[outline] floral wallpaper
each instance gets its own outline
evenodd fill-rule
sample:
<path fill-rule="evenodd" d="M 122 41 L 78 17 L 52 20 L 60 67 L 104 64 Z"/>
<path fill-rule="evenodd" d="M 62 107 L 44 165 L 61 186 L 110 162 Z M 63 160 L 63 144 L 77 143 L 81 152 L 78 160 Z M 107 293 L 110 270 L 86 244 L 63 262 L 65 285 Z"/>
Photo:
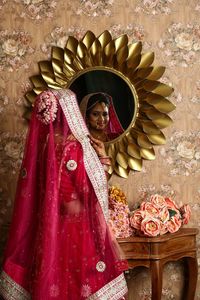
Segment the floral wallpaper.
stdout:
<path fill-rule="evenodd" d="M 176 66 L 174 65 L 186 67 L 195 63 L 199 62 L 200 40 L 200 24 L 195 24 L 187 23 L 189 24 L 177 23 L 173 23 L 168 27 L 166 32 L 160 40 L 158 44 L 159 48 L 163 50 L 162 52 L 167 58 L 169 66 Z"/>
<path fill-rule="evenodd" d="M 114 7 L 116 1 L 114 0 L 107 0 L 93 1 L 89 1 L 81 0 L 83 1 L 75 0 L 73 3 L 68 6 L 71 11 L 76 15 L 79 16 L 84 15 L 92 18 L 105 16 L 107 17 L 111 16 L 112 12 L 112 8 Z"/>
<path fill-rule="evenodd" d="M 193 214 L 188 227 L 200 227 L 199 217 L 200 213 L 200 83 L 199 75 L 200 59 L 200 5 L 199 0 L 188 1 L 184 0 L 78 0 L 71 1 L 61 0 L 0 0 L 0 156 L 0 247 L 1 261 L 11 217 L 18 174 L 22 158 L 24 145 L 27 129 L 27 123 L 23 117 L 26 105 L 24 95 L 31 87 L 29 77 L 38 73 L 38 61 L 45 60 L 50 56 L 52 45 L 63 47 L 69 35 L 81 38 L 87 30 L 91 30 L 97 35 L 108 29 L 115 38 L 125 32 L 131 41 L 141 41 L 143 45 L 143 51 L 153 51 L 155 55 L 155 64 L 166 66 L 166 71 L 161 81 L 173 86 L 175 90 L 170 99 L 176 106 L 176 110 L 170 114 L 174 122 L 172 126 L 164 130 L 167 140 L 166 145 L 155 148 L 157 158 L 153 161 L 145 161 L 142 172 L 131 172 L 128 179 L 122 179 L 115 175 L 110 178 L 110 185 L 118 185 L 127 196 L 130 209 L 134 208 L 145 198 L 157 193 L 162 195 L 171 196 L 179 203 L 189 203 Z M 183 286 L 183 268 L 182 263 L 168 263 L 164 270 L 163 294 L 162 300 L 181 299 L 180 291 Z M 150 300 L 151 296 L 150 276 L 147 270 L 141 268 L 130 271 L 126 275 L 129 287 L 129 299 Z M 198 234 L 197 239 L 199 269 L 200 267 L 200 238 Z M 200 299 L 200 279 L 199 277 L 195 300 Z"/>
<path fill-rule="evenodd" d="M 27 33 L 22 31 L 18 31 L 12 30 L 14 31 L 10 32 L 7 30 L 0 31 L 1 46 L 0 51 L 1 51 L 0 56 L 1 57 L 0 68 L 1 71 L 6 70 L 9 72 L 12 72 L 20 68 L 25 68 L 25 69 L 29 68 L 29 66 L 26 61 L 26 55 L 34 53 L 34 49 L 30 47 L 31 39 L 30 34 Z"/>

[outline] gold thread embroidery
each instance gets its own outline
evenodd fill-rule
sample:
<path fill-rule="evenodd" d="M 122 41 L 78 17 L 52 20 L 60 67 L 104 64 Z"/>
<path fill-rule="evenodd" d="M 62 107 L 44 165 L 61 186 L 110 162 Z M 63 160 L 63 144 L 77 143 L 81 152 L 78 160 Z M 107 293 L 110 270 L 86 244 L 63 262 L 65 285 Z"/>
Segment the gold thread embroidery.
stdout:
<path fill-rule="evenodd" d="M 2 272 L 0 275 L 0 294 L 6 300 L 30 300 L 31 298 L 29 293 L 22 287 L 18 284 L 8 275 L 3 271 Z"/>
<path fill-rule="evenodd" d="M 126 283 L 124 276 L 124 274 L 122 274 L 104 286 L 94 294 L 90 296 L 87 300 L 118 300 L 122 298 L 128 291 Z"/>

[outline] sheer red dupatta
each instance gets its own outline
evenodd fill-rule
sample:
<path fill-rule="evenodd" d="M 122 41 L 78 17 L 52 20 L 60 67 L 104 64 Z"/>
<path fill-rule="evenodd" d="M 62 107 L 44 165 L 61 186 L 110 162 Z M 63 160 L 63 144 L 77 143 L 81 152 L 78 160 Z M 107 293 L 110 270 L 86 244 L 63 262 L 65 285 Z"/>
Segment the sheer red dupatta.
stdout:
<path fill-rule="evenodd" d="M 128 266 L 119 257 L 115 244 L 110 235 L 106 222 L 108 216 L 107 187 L 105 174 L 96 154 L 89 141 L 87 128 L 81 116 L 74 94 L 68 90 L 45 92 L 38 97 L 33 114 L 26 146 L 18 187 L 10 236 L 6 250 L 0 287 L 1 294 L 6 299 L 74 299 L 120 299 L 127 291 L 126 285 L 122 271 Z"/>

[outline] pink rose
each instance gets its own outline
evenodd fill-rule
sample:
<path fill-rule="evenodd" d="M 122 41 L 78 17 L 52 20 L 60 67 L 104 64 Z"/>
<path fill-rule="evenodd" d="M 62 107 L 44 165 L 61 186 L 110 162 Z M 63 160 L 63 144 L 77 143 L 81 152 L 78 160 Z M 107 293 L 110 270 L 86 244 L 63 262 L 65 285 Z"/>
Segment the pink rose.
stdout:
<path fill-rule="evenodd" d="M 150 202 L 144 202 L 146 201 L 142 202 L 140 208 L 141 210 L 146 212 L 151 215 L 155 216 L 159 214 L 159 208 L 156 207 L 156 205 Z"/>
<path fill-rule="evenodd" d="M 181 222 L 182 223 L 180 218 L 176 217 L 176 215 L 174 216 L 169 220 L 167 224 L 168 230 L 170 233 L 174 233 L 174 232 L 178 231 L 181 226 Z"/>
<path fill-rule="evenodd" d="M 142 220 L 141 225 L 141 230 L 143 231 L 146 236 L 154 236 L 152 237 L 159 235 L 160 233 L 160 221 L 158 219 L 154 218 L 149 215 L 150 216 L 147 216 Z"/>
<path fill-rule="evenodd" d="M 144 215 L 144 212 L 139 209 L 137 209 L 137 211 L 136 209 L 130 217 L 130 225 L 134 228 L 140 230 L 141 228 L 141 223 L 143 219 Z"/>
<path fill-rule="evenodd" d="M 184 224 L 188 224 L 189 220 L 191 216 L 191 209 L 189 205 L 187 204 L 185 205 L 184 205 L 180 208 L 180 212 L 182 217 L 182 223 Z"/>
<path fill-rule="evenodd" d="M 156 194 L 154 196 L 153 194 L 150 198 L 150 202 L 156 205 L 157 207 L 162 208 L 166 206 L 165 198 L 163 196 Z"/>
<path fill-rule="evenodd" d="M 170 209 L 175 210 L 173 209 L 177 210 L 179 209 L 179 208 L 175 202 L 170 198 L 166 197 L 165 199 L 166 205 L 167 203 L 167 208 Z"/>

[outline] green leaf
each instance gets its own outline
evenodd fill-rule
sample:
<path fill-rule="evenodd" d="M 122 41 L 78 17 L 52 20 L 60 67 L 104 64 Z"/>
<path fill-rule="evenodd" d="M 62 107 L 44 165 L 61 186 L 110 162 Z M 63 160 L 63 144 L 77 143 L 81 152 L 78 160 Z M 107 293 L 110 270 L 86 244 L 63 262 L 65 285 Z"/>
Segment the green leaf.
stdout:
<path fill-rule="evenodd" d="M 171 218 L 177 214 L 178 213 L 174 210 L 170 209 L 168 210 L 169 212 L 170 218 Z"/>

